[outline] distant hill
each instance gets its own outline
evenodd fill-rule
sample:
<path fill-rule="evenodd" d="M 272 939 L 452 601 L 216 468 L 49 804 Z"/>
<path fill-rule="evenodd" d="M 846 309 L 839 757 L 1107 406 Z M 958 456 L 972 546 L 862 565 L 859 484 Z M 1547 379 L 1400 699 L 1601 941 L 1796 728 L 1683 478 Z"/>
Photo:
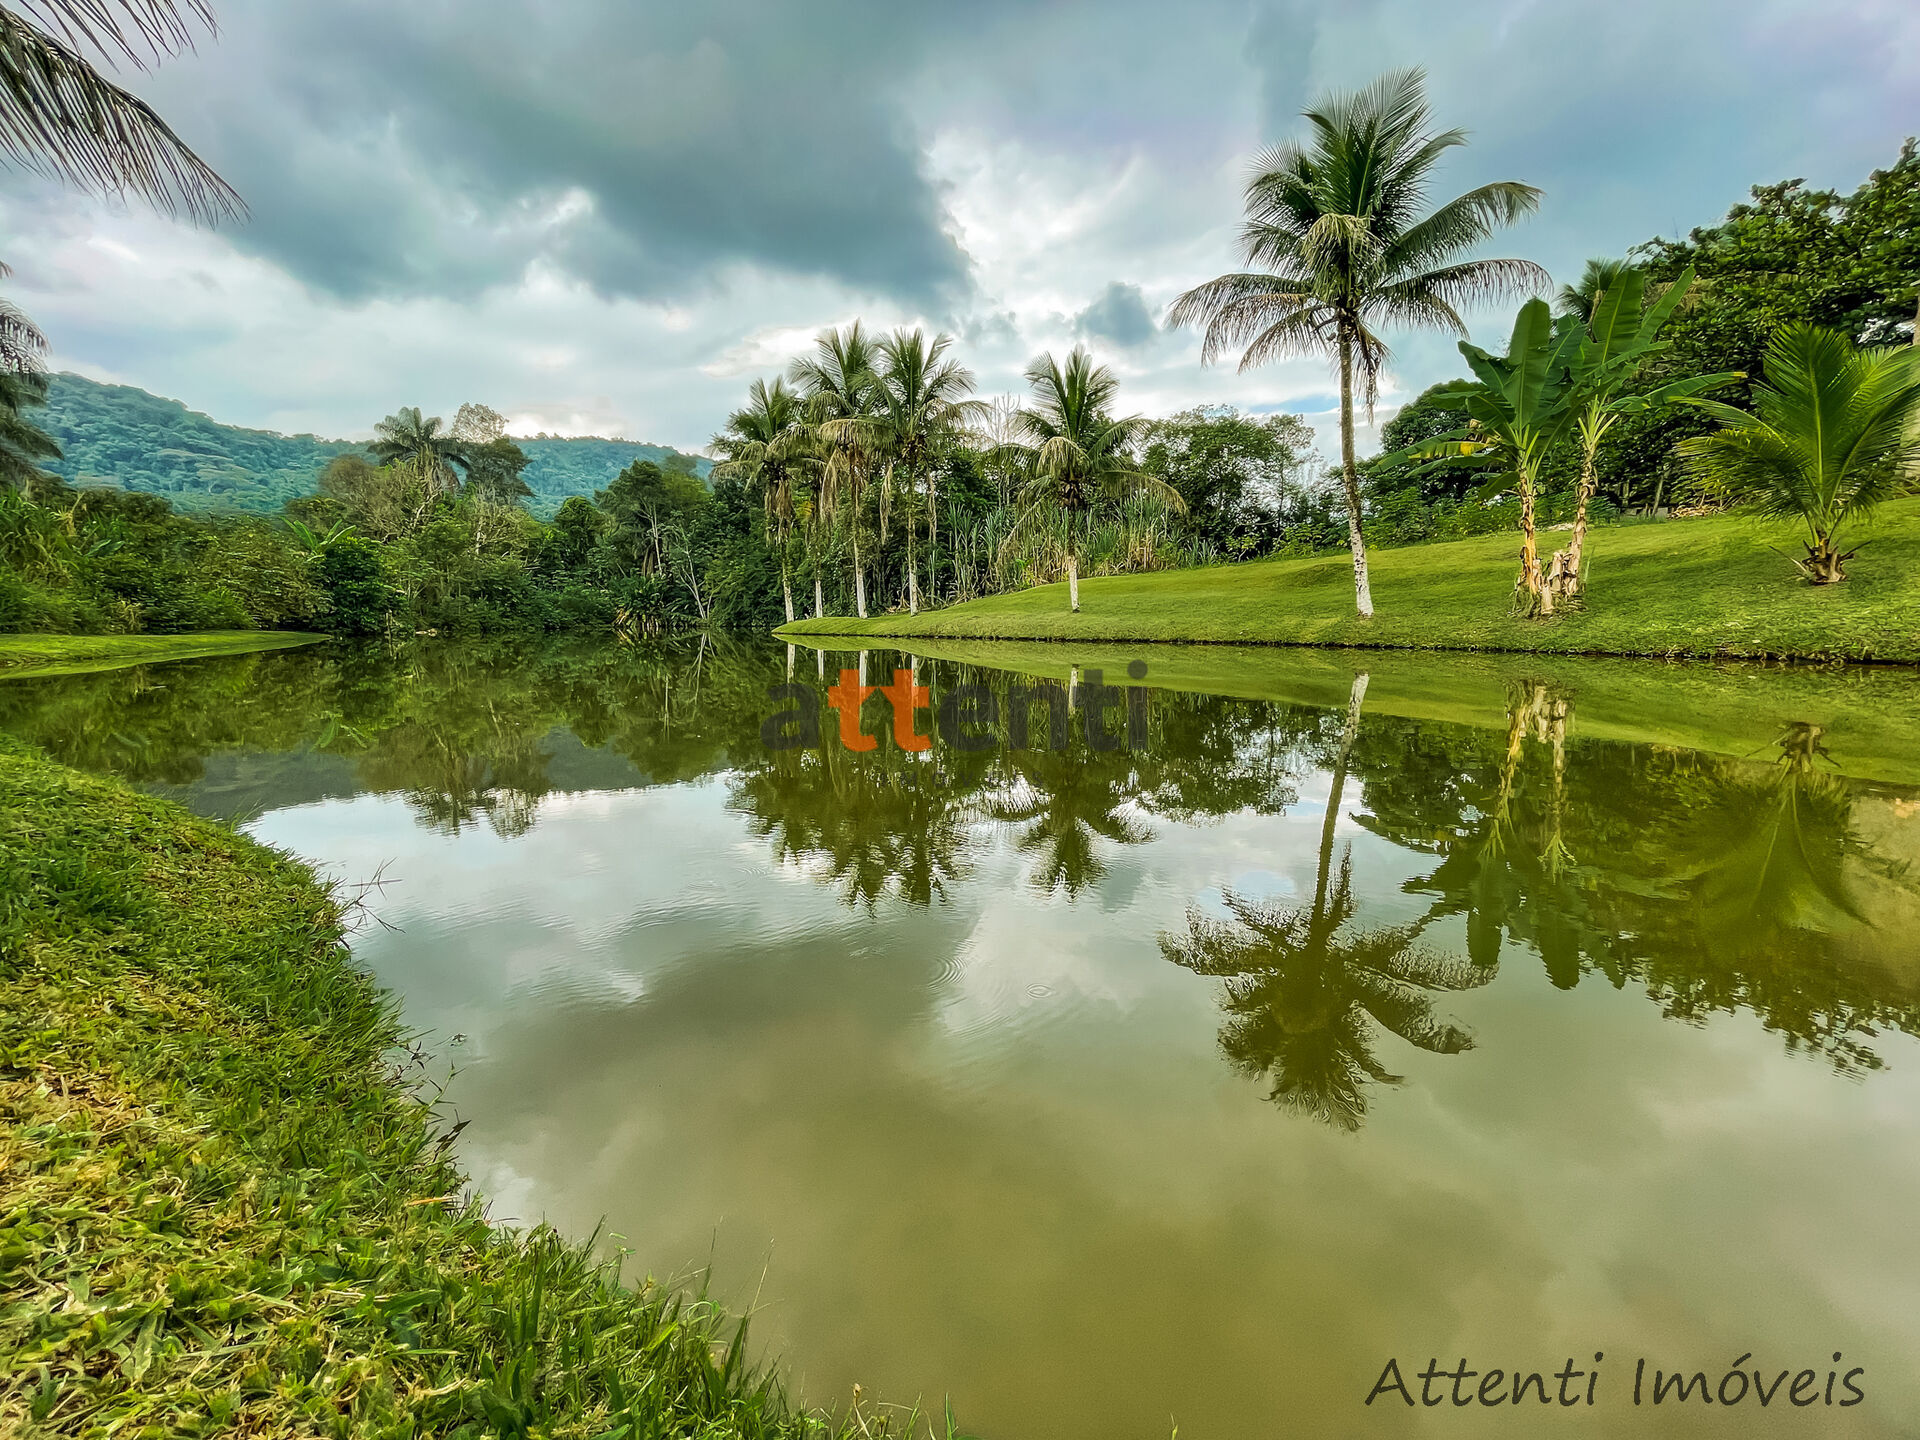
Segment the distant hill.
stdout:
<path fill-rule="evenodd" d="M 33 418 L 61 444 L 65 457 L 44 467 L 75 484 L 106 484 L 164 495 L 180 510 L 196 512 L 235 510 L 267 513 L 312 490 L 320 470 L 337 454 L 365 449 L 361 443 L 230 426 L 136 387 L 102 384 L 69 372 L 52 377 L 48 406 Z M 519 439 L 531 462 L 524 476 L 535 495 L 528 507 L 539 516 L 549 517 L 568 496 L 593 494 L 637 458 L 660 462 L 675 453 L 670 447 L 590 437 Z M 711 463 L 699 458 L 696 469 L 704 478 Z"/>

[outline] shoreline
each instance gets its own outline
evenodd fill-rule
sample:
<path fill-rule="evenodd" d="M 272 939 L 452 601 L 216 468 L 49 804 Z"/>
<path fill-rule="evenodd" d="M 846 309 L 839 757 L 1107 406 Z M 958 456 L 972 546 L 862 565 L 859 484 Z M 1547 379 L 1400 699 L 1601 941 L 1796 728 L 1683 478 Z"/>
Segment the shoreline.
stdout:
<path fill-rule="evenodd" d="M 259 1434 L 328 1433 L 697 1433 L 721 1440 L 831 1440 L 894 1432 L 891 1414 L 806 1410 L 748 1356 L 747 1325 L 707 1299 L 647 1280 L 629 1285 L 588 1240 L 494 1226 L 456 1165 L 395 999 L 354 963 L 344 940 L 353 902 L 298 859 L 117 781 L 76 772 L 3 735 L 0 740 L 0 1256 L 0 1431 L 72 1434 L 122 1426 L 195 1434 L 209 1421 Z"/>
<path fill-rule="evenodd" d="M 140 664 L 287 649 L 319 643 L 330 638 L 316 633 L 292 631 L 208 631 L 150 635 L 82 635 L 17 631 L 0 635 L 0 679 L 87 673 Z"/>

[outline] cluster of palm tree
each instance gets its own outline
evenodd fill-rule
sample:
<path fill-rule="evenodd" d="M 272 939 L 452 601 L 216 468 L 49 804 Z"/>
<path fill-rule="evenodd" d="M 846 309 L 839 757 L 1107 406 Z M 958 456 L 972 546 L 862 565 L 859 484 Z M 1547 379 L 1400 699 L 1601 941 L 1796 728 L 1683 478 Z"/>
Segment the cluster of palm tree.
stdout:
<path fill-rule="evenodd" d="M 1072 609 L 1078 609 L 1080 540 L 1096 510 L 1142 496 L 1172 510 L 1183 508 L 1178 492 L 1140 468 L 1136 451 L 1147 420 L 1114 413 L 1119 380 L 1080 348 L 1062 362 L 1045 353 L 1027 368 L 1030 403 L 1001 412 L 975 395 L 975 375 L 952 355 L 953 337 L 905 328 L 877 338 L 857 321 L 819 334 L 813 352 L 794 360 L 786 377 L 752 382 L 747 401 L 712 440 L 716 478 L 742 480 L 762 506 L 767 540 L 781 562 L 786 618 L 797 619 L 793 588 L 795 562 L 812 577 L 814 614 L 825 613 L 823 572 L 834 555 L 846 555 L 856 614 L 868 616 L 869 560 L 897 531 L 904 542 L 903 596 L 908 613 L 917 613 L 935 590 L 940 539 L 941 476 L 956 452 L 965 448 L 1006 479 L 1014 516 L 998 541 L 1005 550 L 1065 516 L 1062 551 Z"/>

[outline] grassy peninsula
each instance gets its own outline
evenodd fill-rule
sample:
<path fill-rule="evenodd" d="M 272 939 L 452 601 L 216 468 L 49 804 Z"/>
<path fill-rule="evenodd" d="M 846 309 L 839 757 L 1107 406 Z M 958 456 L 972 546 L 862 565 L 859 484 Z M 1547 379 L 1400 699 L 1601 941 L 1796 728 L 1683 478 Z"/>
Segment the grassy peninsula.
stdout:
<path fill-rule="evenodd" d="M 339 898 L 296 861 L 158 799 L 68 769 L 0 737 L 0 1432 L 10 1435 L 491 1436 L 826 1436 L 888 1429 L 872 1412 L 835 1421 L 802 1412 L 745 1355 L 745 1328 L 706 1303 L 650 1284 L 627 1288 L 588 1251 L 543 1229 L 521 1234 L 492 1228 L 464 1185 L 419 1094 L 393 1004 L 348 959 Z"/>
<path fill-rule="evenodd" d="M 136 664 L 287 648 L 312 643 L 324 637 L 304 633 L 280 631 L 214 631 L 176 634 L 141 635 L 0 634 L 0 677 L 77 673 Z"/>
<path fill-rule="evenodd" d="M 1594 532 L 1589 592 L 1583 608 L 1540 620 L 1517 617 L 1510 606 L 1518 548 L 1512 535 L 1496 535 L 1377 551 L 1372 557 L 1376 616 L 1363 622 L 1353 613 L 1351 564 L 1345 553 L 1081 580 L 1081 612 L 1069 612 L 1065 584 L 1051 584 L 918 614 L 806 619 L 780 630 L 787 638 L 856 637 L 1249 643 L 1713 658 L 1920 661 L 1920 590 L 1910 578 L 1920 569 L 1920 497 L 1890 503 L 1854 534 L 1861 551 L 1843 584 L 1813 588 L 1799 580 L 1784 551 L 1797 545 L 1789 528 L 1730 516 L 1611 526 Z"/>

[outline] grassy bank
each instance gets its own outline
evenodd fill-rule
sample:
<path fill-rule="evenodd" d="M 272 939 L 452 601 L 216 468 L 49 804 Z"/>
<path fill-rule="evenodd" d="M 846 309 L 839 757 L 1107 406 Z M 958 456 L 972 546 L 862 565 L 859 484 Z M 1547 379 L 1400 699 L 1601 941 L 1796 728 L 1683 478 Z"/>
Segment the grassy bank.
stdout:
<path fill-rule="evenodd" d="M 336 900 L 303 865 L 169 804 L 65 768 L 0 737 L 0 1432 L 11 1435 L 490 1436 L 827 1436 L 883 1426 L 806 1417 L 744 1359 L 744 1331 L 705 1303 L 651 1287 L 623 1288 L 583 1250 L 543 1230 L 521 1235 L 492 1229 L 451 1165 L 428 1110 L 410 1091 L 393 1006 L 348 959 Z"/>
<path fill-rule="evenodd" d="M 1792 529 L 1729 517 L 1612 526 L 1593 533 L 1589 599 L 1581 610 L 1542 621 L 1519 620 L 1510 613 L 1519 539 L 1506 534 L 1371 553 L 1375 619 L 1364 623 L 1353 616 L 1351 561 L 1343 554 L 1082 581 L 1080 614 L 1068 612 L 1064 585 L 1047 585 L 919 615 L 804 620 L 780 632 L 789 636 L 888 636 L 954 640 L 1006 639 L 1294 644 L 1673 656 L 1920 661 L 1920 497 L 1892 503 L 1850 537 L 1861 549 L 1844 584 L 1817 590 L 1802 583 L 1781 551 L 1799 551 Z"/>
<path fill-rule="evenodd" d="M 0 634 L 0 678 L 28 675 L 82 673 L 134 664 L 279 649 L 313 643 L 325 637 L 297 632 L 275 631 L 223 631 L 159 635 Z"/>

